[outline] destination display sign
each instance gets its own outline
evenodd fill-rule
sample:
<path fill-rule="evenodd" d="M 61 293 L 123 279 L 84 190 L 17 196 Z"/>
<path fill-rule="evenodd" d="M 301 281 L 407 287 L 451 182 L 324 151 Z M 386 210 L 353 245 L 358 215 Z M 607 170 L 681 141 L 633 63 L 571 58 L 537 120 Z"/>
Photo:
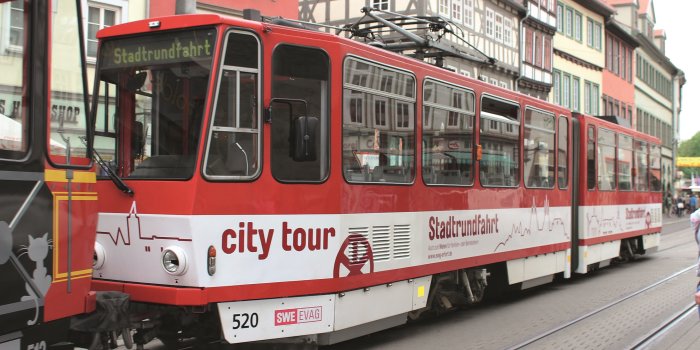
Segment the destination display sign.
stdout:
<path fill-rule="evenodd" d="M 121 39 L 108 40 L 103 43 L 100 53 L 101 58 L 100 64 L 103 69 L 169 64 L 188 62 L 204 59 L 212 59 L 216 35 L 215 28 L 190 31 L 169 32 Z"/>

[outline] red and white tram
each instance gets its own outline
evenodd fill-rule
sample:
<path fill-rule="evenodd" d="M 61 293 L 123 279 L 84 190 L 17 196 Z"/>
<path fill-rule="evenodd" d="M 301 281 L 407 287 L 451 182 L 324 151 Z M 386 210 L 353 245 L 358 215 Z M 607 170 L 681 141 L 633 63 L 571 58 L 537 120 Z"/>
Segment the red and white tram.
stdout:
<path fill-rule="evenodd" d="M 658 245 L 661 226 L 658 140 L 595 118 L 573 115 L 565 109 L 399 55 L 332 35 L 286 26 L 209 15 L 187 15 L 133 22 L 102 29 L 94 94 L 95 148 L 126 185 L 116 186 L 108 179 L 98 180 L 99 211 L 93 288 L 128 292 L 133 305 L 154 321 L 156 335 L 169 344 L 185 337 L 222 338 L 231 343 L 283 338 L 329 344 L 399 324 L 427 309 L 447 309 L 511 287 L 525 288 L 550 281 L 557 274 L 583 273 L 622 254 L 638 254 Z"/>

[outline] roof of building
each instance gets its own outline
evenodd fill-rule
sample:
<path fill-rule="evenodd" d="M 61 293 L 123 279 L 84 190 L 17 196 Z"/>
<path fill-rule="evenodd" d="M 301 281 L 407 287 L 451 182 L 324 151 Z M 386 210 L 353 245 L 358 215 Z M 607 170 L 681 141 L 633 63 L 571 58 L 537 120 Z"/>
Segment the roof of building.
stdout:
<path fill-rule="evenodd" d="M 649 10 L 650 0 L 639 0 L 639 9 L 638 13 L 640 14 L 644 14 L 648 12 Z"/>
<path fill-rule="evenodd" d="M 590 10 L 602 15 L 606 17 L 616 13 L 616 10 L 610 5 L 603 0 L 573 0 L 581 5 Z"/>
<path fill-rule="evenodd" d="M 655 29 L 654 32 L 654 37 L 666 37 L 666 35 L 665 30 L 661 29 Z"/>
<path fill-rule="evenodd" d="M 602 0 L 605 2 L 609 5 L 613 6 L 618 5 L 624 5 L 635 4 L 636 2 L 636 0 Z"/>

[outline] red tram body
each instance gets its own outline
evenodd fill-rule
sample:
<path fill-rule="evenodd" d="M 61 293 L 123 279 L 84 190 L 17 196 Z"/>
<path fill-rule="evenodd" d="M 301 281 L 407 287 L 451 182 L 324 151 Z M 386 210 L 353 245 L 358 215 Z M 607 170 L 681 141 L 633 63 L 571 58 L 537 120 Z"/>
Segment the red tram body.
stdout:
<path fill-rule="evenodd" d="M 643 186 L 631 191 L 587 189 L 585 176 L 591 169 L 585 154 L 589 126 L 640 145 L 639 164 L 613 154 L 612 180 L 617 184 L 616 167 L 635 172 L 630 181 L 658 182 L 659 175 L 648 169 L 649 146 L 658 153 L 658 140 L 592 117 L 575 115 L 561 107 L 370 46 L 328 34 L 285 26 L 210 15 L 187 15 L 132 22 L 99 31 L 100 45 L 93 106 L 96 147 L 128 188 L 118 188 L 103 176 L 98 182 L 99 214 L 93 287 L 98 290 L 118 290 L 129 294 L 133 303 L 151 311 L 149 317 L 158 319 L 157 335 L 167 343 L 182 337 L 223 337 L 231 343 L 303 336 L 325 345 L 405 322 L 407 315 L 479 301 L 485 294 L 550 282 L 555 274 L 583 273 L 627 252 L 634 255 L 659 245 L 661 194 Z"/>

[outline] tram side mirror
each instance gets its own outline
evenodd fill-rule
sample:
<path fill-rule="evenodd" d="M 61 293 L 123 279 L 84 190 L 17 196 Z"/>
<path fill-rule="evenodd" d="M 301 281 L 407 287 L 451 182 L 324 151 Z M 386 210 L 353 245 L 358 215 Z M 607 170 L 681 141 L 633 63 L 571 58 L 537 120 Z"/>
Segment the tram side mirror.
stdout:
<path fill-rule="evenodd" d="M 316 161 L 317 157 L 316 145 L 317 131 L 319 127 L 319 117 L 312 117 L 307 115 L 307 103 L 304 99 L 272 98 L 270 104 L 266 118 L 272 123 L 273 139 L 279 137 L 280 142 L 285 142 L 284 153 L 288 151 L 289 157 L 296 162 L 311 161 Z"/>
<path fill-rule="evenodd" d="M 298 161 L 316 161 L 316 132 L 320 118 L 307 116 L 301 116 L 294 119 L 292 123 L 290 136 L 290 155 L 293 160 Z"/>

